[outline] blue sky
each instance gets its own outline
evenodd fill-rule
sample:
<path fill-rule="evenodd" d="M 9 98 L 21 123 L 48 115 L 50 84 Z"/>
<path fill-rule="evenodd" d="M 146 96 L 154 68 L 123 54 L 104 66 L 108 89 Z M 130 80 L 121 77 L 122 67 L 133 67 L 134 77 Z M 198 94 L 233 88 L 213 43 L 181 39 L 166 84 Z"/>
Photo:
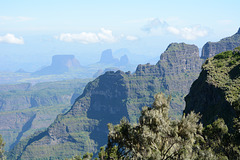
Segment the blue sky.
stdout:
<path fill-rule="evenodd" d="M 119 1 L 107 0 L 90 0 L 86 1 L 76 0 L 16 0 L 0 1 L 0 58 L 9 57 L 9 64 L 18 61 L 19 65 L 34 62 L 36 67 L 49 63 L 51 55 L 60 54 L 74 54 L 83 65 L 94 63 L 99 59 L 101 51 L 108 48 L 115 50 L 122 48 L 128 48 L 132 53 L 146 58 L 141 59 L 150 59 L 158 56 L 166 49 L 168 44 L 172 42 L 183 42 L 197 45 L 200 49 L 207 41 L 217 41 L 236 32 L 240 26 L 239 8 L 240 4 L 240 0 L 220 0 L 216 1 L 204 0 L 170 0 L 166 1 L 156 0 L 123 0 Z M 14 57 L 22 57 L 21 60 L 12 58 Z M 139 57 L 139 63 L 143 62 Z"/>

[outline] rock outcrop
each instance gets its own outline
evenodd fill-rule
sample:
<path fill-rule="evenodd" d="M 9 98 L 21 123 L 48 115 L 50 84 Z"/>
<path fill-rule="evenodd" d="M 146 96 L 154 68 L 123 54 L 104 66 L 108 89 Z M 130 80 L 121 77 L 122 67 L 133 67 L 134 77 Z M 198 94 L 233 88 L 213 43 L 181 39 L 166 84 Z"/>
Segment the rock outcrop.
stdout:
<path fill-rule="evenodd" d="M 104 50 L 101 55 L 101 58 L 99 62 L 101 64 L 109 65 L 110 64 L 116 66 L 124 66 L 129 64 L 129 60 L 127 56 L 128 55 L 124 55 L 120 57 L 120 61 L 118 58 L 114 58 L 112 54 L 112 50 L 110 49 L 106 49 L 108 50 Z"/>
<path fill-rule="evenodd" d="M 100 76 L 86 86 L 82 95 L 76 100 L 74 104 L 68 112 L 57 117 L 54 123 L 50 125 L 46 131 L 38 133 L 31 137 L 20 142 L 9 154 L 8 159 L 26 159 L 43 158 L 54 159 L 70 157 L 81 152 L 96 152 L 98 148 L 107 142 L 107 123 L 117 124 L 123 116 L 127 117 L 131 123 L 136 123 L 143 106 L 151 106 L 155 94 L 159 92 L 163 92 L 168 95 L 172 95 L 171 111 L 170 115 L 173 117 L 181 116 L 184 104 L 183 97 L 188 91 L 192 82 L 196 79 L 199 73 L 202 62 L 199 56 L 199 52 L 197 47 L 193 45 L 189 45 L 182 43 L 179 44 L 175 43 L 170 45 L 162 55 L 158 63 L 154 65 L 147 64 L 138 66 L 135 73 L 118 71 L 116 72 L 110 71 Z"/>
<path fill-rule="evenodd" d="M 56 55 L 52 57 L 52 61 L 51 65 L 44 68 L 40 70 L 33 73 L 31 74 L 34 75 L 45 75 L 58 74 L 62 74 L 71 70 L 72 69 L 77 69 L 81 67 L 79 61 L 73 56 L 75 55 Z"/>
<path fill-rule="evenodd" d="M 120 57 L 120 60 L 118 64 L 120 66 L 124 66 L 129 64 L 129 60 L 127 55 L 124 55 Z"/>
<path fill-rule="evenodd" d="M 106 70 L 101 70 L 101 69 L 96 72 L 93 76 L 93 78 L 96 78 L 105 73 L 109 71 L 114 71 L 115 72 L 121 69 L 114 67 L 110 67 L 108 68 L 104 69 Z"/>
<path fill-rule="evenodd" d="M 193 111 L 202 115 L 201 122 L 206 126 L 214 121 L 218 118 L 223 118 L 230 129 L 232 128 L 233 119 L 236 115 L 236 111 L 234 108 L 234 103 L 239 100 L 240 96 L 240 49 L 239 47 L 233 51 L 227 51 L 214 56 L 214 57 L 208 59 L 203 65 L 201 73 L 198 79 L 193 83 L 189 93 L 185 98 L 186 102 L 186 107 L 184 111 L 187 114 Z"/>
<path fill-rule="evenodd" d="M 118 59 L 113 57 L 112 52 L 112 50 L 110 49 L 106 49 L 108 50 L 104 50 L 101 55 L 101 59 L 100 59 L 99 63 L 108 64 L 113 64 L 118 63 L 119 60 Z"/>
<path fill-rule="evenodd" d="M 202 50 L 202 54 L 201 58 L 206 59 L 212 57 L 217 54 L 225 51 L 232 50 L 237 47 L 240 46 L 240 27 L 238 31 L 238 32 L 232 36 L 225 38 L 222 39 L 218 42 L 208 42 L 203 46 Z"/>

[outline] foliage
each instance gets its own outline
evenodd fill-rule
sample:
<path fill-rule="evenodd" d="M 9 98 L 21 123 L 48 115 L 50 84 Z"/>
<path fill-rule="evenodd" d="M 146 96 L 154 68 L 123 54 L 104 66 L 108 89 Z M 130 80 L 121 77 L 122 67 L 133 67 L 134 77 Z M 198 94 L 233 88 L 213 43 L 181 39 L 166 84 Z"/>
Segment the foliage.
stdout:
<path fill-rule="evenodd" d="M 228 51 L 220 53 L 215 56 L 214 55 L 214 59 L 225 59 L 230 57 L 231 55 L 232 57 L 232 51 Z"/>
<path fill-rule="evenodd" d="M 69 159 L 70 160 L 91 160 L 93 156 L 93 153 L 88 153 L 87 151 L 87 153 L 82 156 L 84 157 L 81 157 L 81 154 L 75 156 Z M 66 160 L 67 160 L 67 159 L 66 158 Z"/>
<path fill-rule="evenodd" d="M 240 69 L 239 71 L 240 64 L 240 50 L 237 48 L 235 48 L 234 51 L 228 51 L 220 53 L 211 58 L 208 59 L 203 66 L 203 70 L 208 72 L 207 73 L 207 81 L 208 83 L 213 85 L 218 88 L 219 88 L 225 92 L 225 98 L 228 102 L 232 103 L 238 99 L 240 94 L 239 84 L 240 82 Z"/>
<path fill-rule="evenodd" d="M 202 130 L 202 125 L 197 123 L 199 120 L 200 116 L 194 113 L 192 113 L 187 116 L 184 115 L 181 120 L 170 120 L 168 116 L 168 112 L 169 108 L 170 98 L 166 99 L 162 93 L 156 95 L 152 108 L 144 107 L 140 118 L 138 125 L 131 125 L 126 118 L 123 118 L 119 124 L 114 126 L 110 124 L 109 125 L 108 145 L 107 146 L 106 151 L 108 155 L 112 154 L 112 149 L 117 147 L 117 152 L 112 155 L 117 155 L 117 158 L 109 157 L 107 158 L 120 159 L 191 159 L 195 157 L 195 150 L 193 150 L 196 140 L 204 138 L 201 136 Z"/>
<path fill-rule="evenodd" d="M 139 124 L 135 125 L 130 124 L 126 118 L 123 118 L 118 125 L 109 124 L 108 144 L 105 151 L 103 147 L 99 153 L 99 160 L 112 159 L 162 159 L 160 160 L 169 159 L 207 159 L 209 160 L 240 159 L 240 112 L 238 112 L 239 118 L 234 119 L 235 127 L 235 132 L 230 133 L 227 126 L 222 118 L 220 118 L 204 128 L 198 123 L 200 116 L 192 112 L 186 116 L 184 114 L 181 120 L 170 120 L 168 116 L 169 104 L 170 98 L 166 99 L 162 93 L 156 95 L 152 108 L 144 107 L 142 111 L 141 116 L 139 119 Z M 240 105 L 239 100 L 234 103 L 237 108 Z"/>
<path fill-rule="evenodd" d="M 0 160 L 4 160 L 5 158 L 4 154 L 4 150 L 5 142 L 4 144 L 1 134 L 0 137 Z"/>

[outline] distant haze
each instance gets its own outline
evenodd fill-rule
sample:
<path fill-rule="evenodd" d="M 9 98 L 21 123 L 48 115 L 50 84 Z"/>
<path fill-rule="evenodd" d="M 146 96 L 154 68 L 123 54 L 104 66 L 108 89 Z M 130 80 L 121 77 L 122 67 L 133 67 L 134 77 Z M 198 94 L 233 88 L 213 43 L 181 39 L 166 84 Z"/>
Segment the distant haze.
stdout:
<path fill-rule="evenodd" d="M 240 1 L 237 0 L 217 2 L 204 0 L 200 1 L 156 1 L 152 0 L 146 1 L 138 1 L 134 0 L 130 1 L 123 0 L 118 2 L 105 0 L 99 1 L 95 0 L 91 1 L 76 1 L 72 0 L 66 1 L 48 0 L 36 1 L 20 0 L 22 1 L 1 1 L 0 26 L 0 71 L 15 71 L 21 68 L 27 71 L 35 71 L 44 66 L 50 65 L 52 55 L 74 55 L 79 61 L 81 65 L 86 66 L 98 62 L 101 56 L 102 51 L 108 49 L 112 49 L 114 53 L 124 48 L 129 51 L 129 60 L 135 64 L 152 62 L 163 53 L 167 46 L 173 42 L 183 42 L 196 45 L 201 49 L 206 41 L 218 41 L 223 37 L 234 34 L 240 26 L 239 19 L 239 11 Z"/>

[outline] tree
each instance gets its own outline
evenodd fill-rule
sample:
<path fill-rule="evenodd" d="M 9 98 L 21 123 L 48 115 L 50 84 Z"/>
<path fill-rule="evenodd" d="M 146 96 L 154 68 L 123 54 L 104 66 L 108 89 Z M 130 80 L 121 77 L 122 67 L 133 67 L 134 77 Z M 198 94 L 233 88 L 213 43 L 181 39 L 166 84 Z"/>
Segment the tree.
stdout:
<path fill-rule="evenodd" d="M 4 160 L 5 158 L 4 154 L 4 150 L 5 142 L 4 144 L 1 134 L 0 137 L 0 160 Z"/>
<path fill-rule="evenodd" d="M 93 156 L 93 153 L 88 153 L 88 152 L 83 155 L 83 160 L 91 160 Z"/>
<path fill-rule="evenodd" d="M 131 125 L 127 119 L 123 118 L 118 125 L 113 126 L 112 124 L 109 124 L 109 128 L 108 143 L 106 150 L 109 156 L 111 154 L 112 150 L 115 146 L 117 148 L 116 153 L 117 157 L 116 159 L 180 159 L 191 159 L 195 158 L 197 154 L 194 149 L 196 140 L 200 141 L 204 138 L 201 136 L 203 128 L 201 124 L 198 124 L 200 117 L 199 115 L 192 112 L 187 116 L 183 115 L 182 119 L 180 121 L 176 120 L 171 120 L 168 116 L 169 105 L 171 97 L 166 98 L 162 93 L 160 93 L 155 96 L 155 100 L 151 108 L 149 107 L 143 107 L 141 115 L 139 119 L 139 124 L 135 125 Z M 113 157 L 108 157 L 109 160 Z"/>

